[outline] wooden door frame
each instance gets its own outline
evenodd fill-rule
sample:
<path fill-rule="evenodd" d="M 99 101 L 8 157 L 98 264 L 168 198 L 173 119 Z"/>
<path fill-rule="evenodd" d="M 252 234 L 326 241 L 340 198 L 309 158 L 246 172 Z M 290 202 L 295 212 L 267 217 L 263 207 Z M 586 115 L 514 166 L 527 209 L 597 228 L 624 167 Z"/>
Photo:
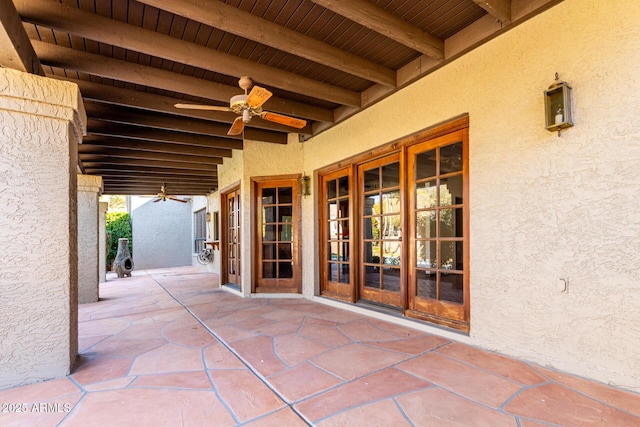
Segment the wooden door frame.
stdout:
<path fill-rule="evenodd" d="M 400 288 L 397 294 L 398 304 L 392 304 L 393 294 L 389 291 L 379 291 L 381 295 L 385 295 L 389 297 L 384 301 L 375 301 L 379 303 L 395 307 L 400 310 L 405 311 L 407 304 L 407 294 L 406 287 L 401 284 L 406 281 L 407 267 L 407 255 L 406 244 L 404 241 L 404 233 L 406 233 L 406 215 L 404 211 L 406 185 L 403 178 L 405 172 L 404 157 L 402 151 L 393 150 L 382 156 L 363 162 L 357 164 L 355 180 L 357 181 L 357 208 L 355 220 L 357 224 L 358 235 L 358 256 L 357 263 L 359 264 L 358 273 L 357 289 L 356 290 L 358 299 L 361 299 L 366 290 L 364 288 L 364 261 L 362 257 L 364 253 L 364 243 L 362 213 L 362 204 L 364 195 L 363 186 L 363 177 L 360 172 L 365 165 L 376 164 L 380 166 L 397 162 L 399 169 L 399 184 L 398 186 L 400 194 L 400 222 L 402 231 L 401 248 L 401 262 L 399 270 L 399 274 Z M 386 161 L 392 157 L 396 158 L 392 161 Z"/>
<path fill-rule="evenodd" d="M 293 192 L 293 210 L 295 217 L 292 223 L 294 229 L 292 247 L 292 257 L 294 265 L 294 271 L 293 278 L 295 293 L 302 294 L 302 288 L 301 235 L 301 196 L 299 185 L 302 174 L 289 174 L 285 175 L 278 175 L 254 177 L 250 177 L 251 187 L 251 241 L 252 243 L 251 258 L 252 271 L 251 276 L 251 293 L 271 292 L 268 290 L 258 290 L 256 285 L 260 276 L 258 268 L 261 268 L 260 250 L 258 246 L 258 241 L 261 235 L 259 229 L 261 221 L 258 217 L 259 195 L 258 190 L 259 186 L 272 182 L 284 182 L 291 181 Z M 277 289 L 272 292 L 279 292 Z"/>
<path fill-rule="evenodd" d="M 227 196 L 228 194 L 237 191 L 241 196 L 241 185 L 240 180 L 230 185 L 219 191 L 220 199 L 220 206 L 221 218 L 220 229 L 221 227 L 220 240 L 221 255 L 220 264 L 220 282 L 222 286 L 228 283 L 228 264 L 229 260 L 228 253 L 228 240 L 227 236 L 228 226 L 228 215 Z M 242 291 L 242 284 L 238 283 L 238 285 Z"/>
<path fill-rule="evenodd" d="M 326 267 L 328 258 L 327 243 L 329 240 L 326 226 L 329 219 L 326 203 L 326 197 L 317 197 L 317 211 L 319 214 L 321 226 L 318 231 L 320 245 L 319 252 L 321 261 L 319 275 L 320 280 L 319 287 L 320 294 L 333 298 L 353 303 L 357 302 L 358 296 L 358 274 L 355 270 L 356 260 L 359 259 L 359 246 L 355 243 L 359 241 L 359 231 L 355 225 L 357 222 L 355 218 L 358 202 L 353 196 L 357 190 L 357 186 L 356 165 L 349 165 L 349 166 L 337 169 L 329 173 L 319 176 L 319 182 L 318 186 L 319 190 L 323 192 L 326 190 L 325 186 L 327 181 L 339 178 L 345 176 L 349 179 L 349 209 L 348 213 L 349 217 L 349 230 L 350 236 L 348 246 L 350 257 L 348 262 L 351 280 L 349 284 L 341 283 L 336 283 L 331 286 L 334 290 L 323 288 L 323 284 L 329 283 Z M 349 287 L 348 292 L 340 292 L 339 289 Z"/>
<path fill-rule="evenodd" d="M 460 311 L 452 304 L 442 301 L 433 303 L 416 298 L 411 301 L 411 294 L 415 294 L 416 270 L 414 265 L 408 266 L 407 279 L 407 304 L 406 315 L 436 323 L 459 330 L 469 331 L 470 307 L 469 248 L 470 244 L 469 233 L 469 221 L 470 217 L 469 200 L 469 160 L 468 127 L 432 138 L 426 139 L 410 146 L 405 151 L 407 169 L 413 163 L 411 159 L 413 148 L 422 145 L 431 146 L 425 150 L 440 148 L 456 141 L 462 141 L 462 150 L 463 204 L 463 294 L 463 303 Z M 411 202 L 415 198 L 413 182 L 407 175 L 407 197 L 406 214 L 411 232 L 408 236 L 407 247 L 408 255 L 412 260 L 416 258 L 415 247 L 416 218 L 413 212 L 414 207 Z M 422 311 L 417 309 L 418 304 L 426 304 L 432 307 L 432 312 Z M 456 313 L 455 317 L 448 313 Z"/>
<path fill-rule="evenodd" d="M 464 146 L 464 191 L 466 195 L 466 208 L 463 213 L 463 233 L 465 237 L 463 260 L 465 268 L 464 277 L 464 322 L 447 322 L 440 318 L 434 318 L 409 308 L 409 263 L 412 262 L 409 241 L 403 247 L 403 265 L 402 280 L 407 281 L 402 298 L 402 310 L 404 315 L 466 332 L 470 331 L 470 237 L 469 178 L 469 117 L 467 113 L 445 122 L 437 124 L 418 132 L 398 139 L 387 144 L 347 158 L 318 170 L 319 183 L 322 183 L 324 177 L 341 169 L 352 168 L 352 207 L 359 215 L 361 198 L 357 171 L 359 166 L 400 151 L 403 178 L 401 182 L 401 201 L 403 209 L 401 222 L 404 230 L 403 241 L 407 238 L 411 232 L 409 223 L 408 178 L 407 151 L 410 146 L 438 138 L 462 130 L 466 142 Z M 355 212 L 352 216 L 353 222 L 350 227 L 354 237 L 351 242 L 352 262 L 351 269 L 354 273 L 352 288 L 352 303 L 358 302 L 361 277 L 360 267 L 355 267 L 361 255 L 360 250 L 362 242 L 360 218 L 355 218 Z M 319 275 L 320 282 L 318 290 L 320 294 L 322 287 L 322 280 L 326 280 L 327 275 L 324 271 L 326 252 L 323 225 L 323 215 L 326 199 L 320 194 L 315 203 L 319 213 L 319 238 L 318 261 L 322 269 Z M 319 185 L 319 189 L 323 192 L 323 186 Z"/>

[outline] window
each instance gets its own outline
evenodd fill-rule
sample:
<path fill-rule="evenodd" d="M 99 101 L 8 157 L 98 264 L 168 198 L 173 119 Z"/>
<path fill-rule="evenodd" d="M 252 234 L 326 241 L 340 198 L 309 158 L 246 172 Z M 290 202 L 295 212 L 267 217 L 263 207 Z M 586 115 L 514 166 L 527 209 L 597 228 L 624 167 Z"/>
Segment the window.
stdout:
<path fill-rule="evenodd" d="M 204 249 L 205 243 L 207 237 L 206 232 L 206 209 L 202 209 L 194 212 L 194 229 L 194 253 L 199 253 Z"/>

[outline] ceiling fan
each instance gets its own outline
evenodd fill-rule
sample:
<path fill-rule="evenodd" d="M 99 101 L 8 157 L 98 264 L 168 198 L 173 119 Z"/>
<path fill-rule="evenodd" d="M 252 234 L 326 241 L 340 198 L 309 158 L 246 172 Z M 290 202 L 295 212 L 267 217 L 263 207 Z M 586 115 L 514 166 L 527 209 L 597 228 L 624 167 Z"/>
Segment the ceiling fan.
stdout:
<path fill-rule="evenodd" d="M 166 187 L 164 183 L 161 186 L 161 190 L 156 196 L 157 198 L 152 202 L 157 202 L 161 201 L 172 200 L 178 202 L 185 203 L 188 201 L 175 197 L 177 196 L 167 194 L 166 191 Z"/>
<path fill-rule="evenodd" d="M 229 135 L 238 135 L 242 133 L 245 125 L 250 121 L 252 117 L 257 116 L 265 120 L 300 129 L 308 123 L 304 120 L 262 110 L 262 106 L 273 94 L 266 89 L 255 85 L 247 95 L 248 89 L 252 87 L 253 83 L 249 76 L 244 76 L 239 79 L 239 87 L 245 90 L 245 94 L 233 96 L 230 100 L 230 107 L 225 107 L 197 104 L 175 104 L 175 108 L 233 112 L 239 115 L 233 122 L 231 127 L 227 133 Z"/>

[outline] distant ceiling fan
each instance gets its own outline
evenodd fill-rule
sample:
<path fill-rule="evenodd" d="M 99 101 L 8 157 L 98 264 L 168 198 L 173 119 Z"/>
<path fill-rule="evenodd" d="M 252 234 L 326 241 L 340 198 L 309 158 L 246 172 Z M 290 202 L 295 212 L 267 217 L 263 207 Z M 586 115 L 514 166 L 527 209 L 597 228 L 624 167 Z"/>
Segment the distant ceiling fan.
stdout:
<path fill-rule="evenodd" d="M 152 202 L 157 202 L 161 201 L 172 200 L 178 202 L 185 203 L 188 201 L 175 197 L 177 196 L 167 194 L 166 191 L 166 187 L 164 183 L 161 186 L 161 190 L 156 196 L 157 198 Z"/>
<path fill-rule="evenodd" d="M 237 95 L 230 98 L 230 107 L 225 107 L 197 104 L 175 104 L 175 108 L 233 112 L 240 115 L 233 122 L 231 127 L 227 133 L 229 135 L 238 135 L 242 133 L 245 125 L 250 121 L 252 117 L 257 116 L 265 120 L 300 129 L 308 123 L 304 120 L 262 110 L 262 106 L 273 94 L 266 89 L 255 85 L 247 95 L 248 89 L 252 87 L 253 83 L 249 76 L 242 76 L 239 81 L 239 86 L 246 92 L 242 95 Z"/>

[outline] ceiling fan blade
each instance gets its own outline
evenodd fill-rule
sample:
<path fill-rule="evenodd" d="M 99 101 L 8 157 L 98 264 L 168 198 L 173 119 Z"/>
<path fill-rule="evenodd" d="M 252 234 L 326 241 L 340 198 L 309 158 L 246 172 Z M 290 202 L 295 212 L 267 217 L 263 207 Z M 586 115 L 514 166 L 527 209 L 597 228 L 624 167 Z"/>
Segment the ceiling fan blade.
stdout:
<path fill-rule="evenodd" d="M 187 200 L 180 199 L 174 196 L 167 196 L 167 200 L 168 199 L 179 202 L 183 203 L 187 203 Z"/>
<path fill-rule="evenodd" d="M 245 103 L 249 106 L 253 108 L 261 107 L 272 95 L 272 93 L 266 89 L 258 86 L 254 86 L 246 98 Z"/>
<path fill-rule="evenodd" d="M 269 112 L 265 112 L 260 116 L 264 119 L 273 122 L 296 128 L 302 128 L 306 126 L 307 122 L 304 120 L 291 117 L 275 113 Z"/>
<path fill-rule="evenodd" d="M 234 121 L 231 127 L 227 133 L 227 135 L 238 135 L 242 133 L 244 126 L 243 116 L 238 116 Z"/>
<path fill-rule="evenodd" d="M 155 203 L 158 202 L 162 199 L 158 198 L 152 201 Z"/>
<path fill-rule="evenodd" d="M 228 107 L 215 106 L 199 104 L 182 104 L 178 103 L 174 105 L 174 107 L 180 109 L 204 110 L 211 111 L 223 111 L 227 112 L 232 110 Z"/>

